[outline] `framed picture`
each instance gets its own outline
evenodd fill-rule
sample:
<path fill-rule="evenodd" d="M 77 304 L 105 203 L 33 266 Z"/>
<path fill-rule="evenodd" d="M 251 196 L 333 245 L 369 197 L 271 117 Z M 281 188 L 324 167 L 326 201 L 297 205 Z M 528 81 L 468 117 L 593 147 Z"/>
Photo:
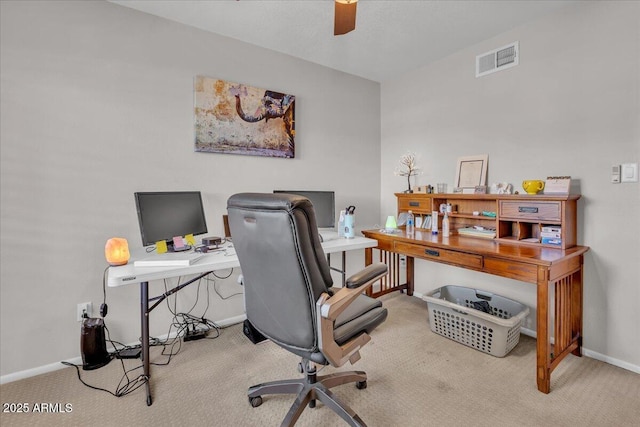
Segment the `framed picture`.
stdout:
<path fill-rule="evenodd" d="M 474 194 L 487 194 L 487 186 L 481 185 L 477 186 L 476 186 L 474 190 Z"/>
<path fill-rule="evenodd" d="M 195 152 L 201 152 L 248 155 L 270 157 L 295 158 L 295 96 L 293 95 L 203 76 L 196 76 L 194 82 Z"/>
<path fill-rule="evenodd" d="M 475 192 L 476 187 L 486 185 L 486 181 L 488 162 L 488 155 L 484 155 L 468 156 L 459 158 L 457 164 L 455 187 L 463 189 L 463 192 L 468 192 L 469 189 L 471 193 Z"/>

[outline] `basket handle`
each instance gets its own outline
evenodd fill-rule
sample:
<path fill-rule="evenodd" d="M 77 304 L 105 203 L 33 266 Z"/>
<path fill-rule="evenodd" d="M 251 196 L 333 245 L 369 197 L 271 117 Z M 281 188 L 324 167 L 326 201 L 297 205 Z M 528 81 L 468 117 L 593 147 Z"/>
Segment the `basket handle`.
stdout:
<path fill-rule="evenodd" d="M 479 290 L 476 289 L 475 291 L 476 297 L 487 301 L 491 301 L 493 297 L 493 294 Z"/>

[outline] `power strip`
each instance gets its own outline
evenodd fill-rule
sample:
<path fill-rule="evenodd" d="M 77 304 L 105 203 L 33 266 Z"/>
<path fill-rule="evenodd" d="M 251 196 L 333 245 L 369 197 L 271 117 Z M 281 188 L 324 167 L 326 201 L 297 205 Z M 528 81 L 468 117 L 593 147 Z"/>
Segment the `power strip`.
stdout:
<path fill-rule="evenodd" d="M 194 332 L 189 331 L 186 333 L 183 339 L 185 342 L 190 341 L 198 340 L 206 337 L 206 331 L 197 330 L 193 331 Z"/>
<path fill-rule="evenodd" d="M 131 359 L 140 358 L 141 352 L 141 348 L 139 347 L 135 347 L 133 348 L 129 348 L 120 350 L 120 351 L 115 353 L 115 357 L 119 359 Z"/>

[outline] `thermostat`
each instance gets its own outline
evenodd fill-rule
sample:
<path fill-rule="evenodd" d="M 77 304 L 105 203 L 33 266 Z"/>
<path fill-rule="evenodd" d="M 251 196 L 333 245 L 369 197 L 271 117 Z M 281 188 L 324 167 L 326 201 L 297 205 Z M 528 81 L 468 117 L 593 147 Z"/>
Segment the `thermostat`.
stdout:
<path fill-rule="evenodd" d="M 612 168 L 611 183 L 620 183 L 620 173 L 621 168 L 620 165 L 613 165 Z"/>

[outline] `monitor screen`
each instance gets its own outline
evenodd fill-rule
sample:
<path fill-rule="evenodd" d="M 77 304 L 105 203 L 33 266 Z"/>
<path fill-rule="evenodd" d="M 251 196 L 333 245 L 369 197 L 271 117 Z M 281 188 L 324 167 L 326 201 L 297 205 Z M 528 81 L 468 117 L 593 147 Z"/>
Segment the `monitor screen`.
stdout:
<path fill-rule="evenodd" d="M 274 190 L 274 193 L 286 193 L 299 195 L 308 198 L 314 207 L 316 218 L 318 228 L 334 228 L 335 226 L 336 213 L 335 206 L 335 193 L 332 191 L 313 191 L 291 190 Z"/>
<path fill-rule="evenodd" d="M 156 242 L 163 240 L 171 244 L 173 237 L 184 236 L 190 234 L 197 235 L 207 233 L 207 229 L 201 195 L 200 191 L 190 192 L 135 192 L 136 205 L 142 239 L 144 246 L 152 245 Z"/>

